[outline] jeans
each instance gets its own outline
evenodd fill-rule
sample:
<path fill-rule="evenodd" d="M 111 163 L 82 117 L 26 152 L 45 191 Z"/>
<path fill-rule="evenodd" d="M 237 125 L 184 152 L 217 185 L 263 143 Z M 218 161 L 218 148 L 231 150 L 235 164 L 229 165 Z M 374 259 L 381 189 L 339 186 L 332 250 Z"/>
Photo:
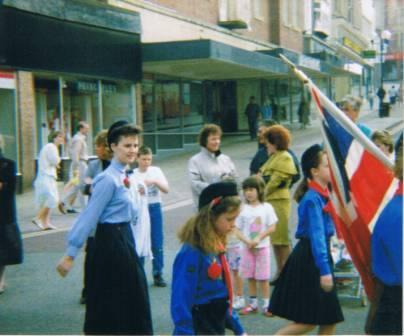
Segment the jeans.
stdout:
<path fill-rule="evenodd" d="M 149 210 L 151 226 L 151 242 L 153 257 L 152 263 L 153 275 L 154 276 L 162 275 L 162 271 L 164 266 L 163 245 L 163 219 L 162 212 L 161 203 L 153 203 L 148 206 Z"/>

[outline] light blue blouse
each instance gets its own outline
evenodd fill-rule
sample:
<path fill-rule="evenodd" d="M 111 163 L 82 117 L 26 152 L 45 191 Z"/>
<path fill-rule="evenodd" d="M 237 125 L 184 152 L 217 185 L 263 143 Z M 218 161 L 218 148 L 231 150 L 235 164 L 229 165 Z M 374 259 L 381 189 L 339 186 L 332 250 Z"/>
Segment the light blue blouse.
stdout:
<path fill-rule="evenodd" d="M 74 223 L 68 235 L 67 240 L 68 245 L 66 254 L 74 258 L 77 255 L 79 250 L 83 245 L 90 233 L 96 228 L 97 224 L 117 224 L 127 222 L 133 222 L 137 215 L 137 210 L 133 199 L 131 198 L 130 189 L 126 187 L 123 182 L 125 175 L 125 170 L 127 166 L 120 163 L 113 159 L 109 167 L 95 178 L 93 184 L 93 191 L 87 207 L 81 213 Z"/>

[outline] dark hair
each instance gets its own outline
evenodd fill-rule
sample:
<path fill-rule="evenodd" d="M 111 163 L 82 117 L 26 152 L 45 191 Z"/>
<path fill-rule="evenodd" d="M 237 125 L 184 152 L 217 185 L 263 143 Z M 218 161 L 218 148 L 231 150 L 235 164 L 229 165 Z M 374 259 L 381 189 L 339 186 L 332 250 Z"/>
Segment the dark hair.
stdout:
<path fill-rule="evenodd" d="M 324 151 L 321 145 L 315 144 L 310 147 L 304 152 L 302 156 L 301 163 L 304 179 L 300 183 L 297 188 L 294 194 L 294 199 L 299 203 L 308 189 L 308 184 L 307 179 L 311 179 L 313 178 L 312 174 L 311 169 L 319 167 L 321 163 Z"/>
<path fill-rule="evenodd" d="M 152 151 L 150 147 L 143 145 L 139 148 L 138 155 L 138 157 L 142 155 L 152 155 Z"/>
<path fill-rule="evenodd" d="M 51 131 L 49 135 L 48 136 L 48 140 L 49 142 L 53 142 L 55 138 L 59 136 L 59 135 L 63 135 L 64 134 L 63 131 Z"/>
<path fill-rule="evenodd" d="M 267 141 L 275 146 L 277 150 L 287 150 L 289 146 L 291 140 L 291 136 L 289 130 L 284 127 L 280 125 L 275 125 L 270 127 L 269 127 L 267 131 L 265 132 L 264 136 Z"/>
<path fill-rule="evenodd" d="M 261 177 L 257 175 L 253 175 L 245 179 L 242 183 L 242 189 L 244 190 L 248 188 L 253 188 L 257 190 L 258 198 L 261 203 L 264 202 L 264 195 L 265 183 L 264 181 Z"/>
<path fill-rule="evenodd" d="M 205 124 L 200 131 L 198 139 L 200 146 L 205 147 L 207 146 L 207 140 L 209 136 L 209 135 L 213 134 L 221 136 L 222 134 L 222 130 L 219 125 L 213 124 Z"/>
<path fill-rule="evenodd" d="M 130 124 L 126 124 L 124 125 L 119 127 L 115 127 L 111 132 L 109 130 L 108 135 L 108 142 L 110 149 L 112 144 L 118 144 L 120 141 L 122 137 L 137 136 L 139 136 L 141 132 L 141 127 Z"/>

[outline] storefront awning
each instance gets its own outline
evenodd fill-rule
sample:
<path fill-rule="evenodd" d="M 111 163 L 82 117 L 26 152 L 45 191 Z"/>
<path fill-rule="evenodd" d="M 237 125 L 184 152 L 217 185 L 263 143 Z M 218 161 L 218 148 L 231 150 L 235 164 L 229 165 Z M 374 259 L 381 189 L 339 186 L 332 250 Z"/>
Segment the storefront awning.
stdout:
<path fill-rule="evenodd" d="M 287 66 L 279 59 L 272 56 L 263 54 L 259 52 L 250 51 L 238 48 L 222 43 L 210 40 L 192 40 L 188 41 L 182 41 L 142 44 L 143 68 L 144 72 L 154 73 L 199 80 L 218 80 L 252 78 L 265 78 L 272 77 L 287 76 L 288 72 Z"/>

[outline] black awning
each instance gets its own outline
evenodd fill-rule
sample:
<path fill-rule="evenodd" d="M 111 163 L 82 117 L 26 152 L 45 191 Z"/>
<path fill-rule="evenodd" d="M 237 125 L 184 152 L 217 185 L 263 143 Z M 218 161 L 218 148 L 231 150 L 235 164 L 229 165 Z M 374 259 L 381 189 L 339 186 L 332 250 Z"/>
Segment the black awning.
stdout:
<path fill-rule="evenodd" d="M 47 16 L 35 14 L 11 7 L 0 5 L 0 66 L 37 71 L 42 70 L 127 80 L 134 81 L 141 81 L 141 51 L 139 34 L 132 33 L 93 26 L 90 21 L 86 24 L 62 20 Z"/>
<path fill-rule="evenodd" d="M 192 40 L 188 41 L 182 41 L 142 44 L 143 64 L 143 70 L 146 72 L 203 80 L 211 80 L 251 78 L 264 78 L 274 76 L 287 76 L 288 72 L 288 68 L 280 59 L 254 51 L 250 51 L 235 47 L 222 43 L 210 40 Z"/>

